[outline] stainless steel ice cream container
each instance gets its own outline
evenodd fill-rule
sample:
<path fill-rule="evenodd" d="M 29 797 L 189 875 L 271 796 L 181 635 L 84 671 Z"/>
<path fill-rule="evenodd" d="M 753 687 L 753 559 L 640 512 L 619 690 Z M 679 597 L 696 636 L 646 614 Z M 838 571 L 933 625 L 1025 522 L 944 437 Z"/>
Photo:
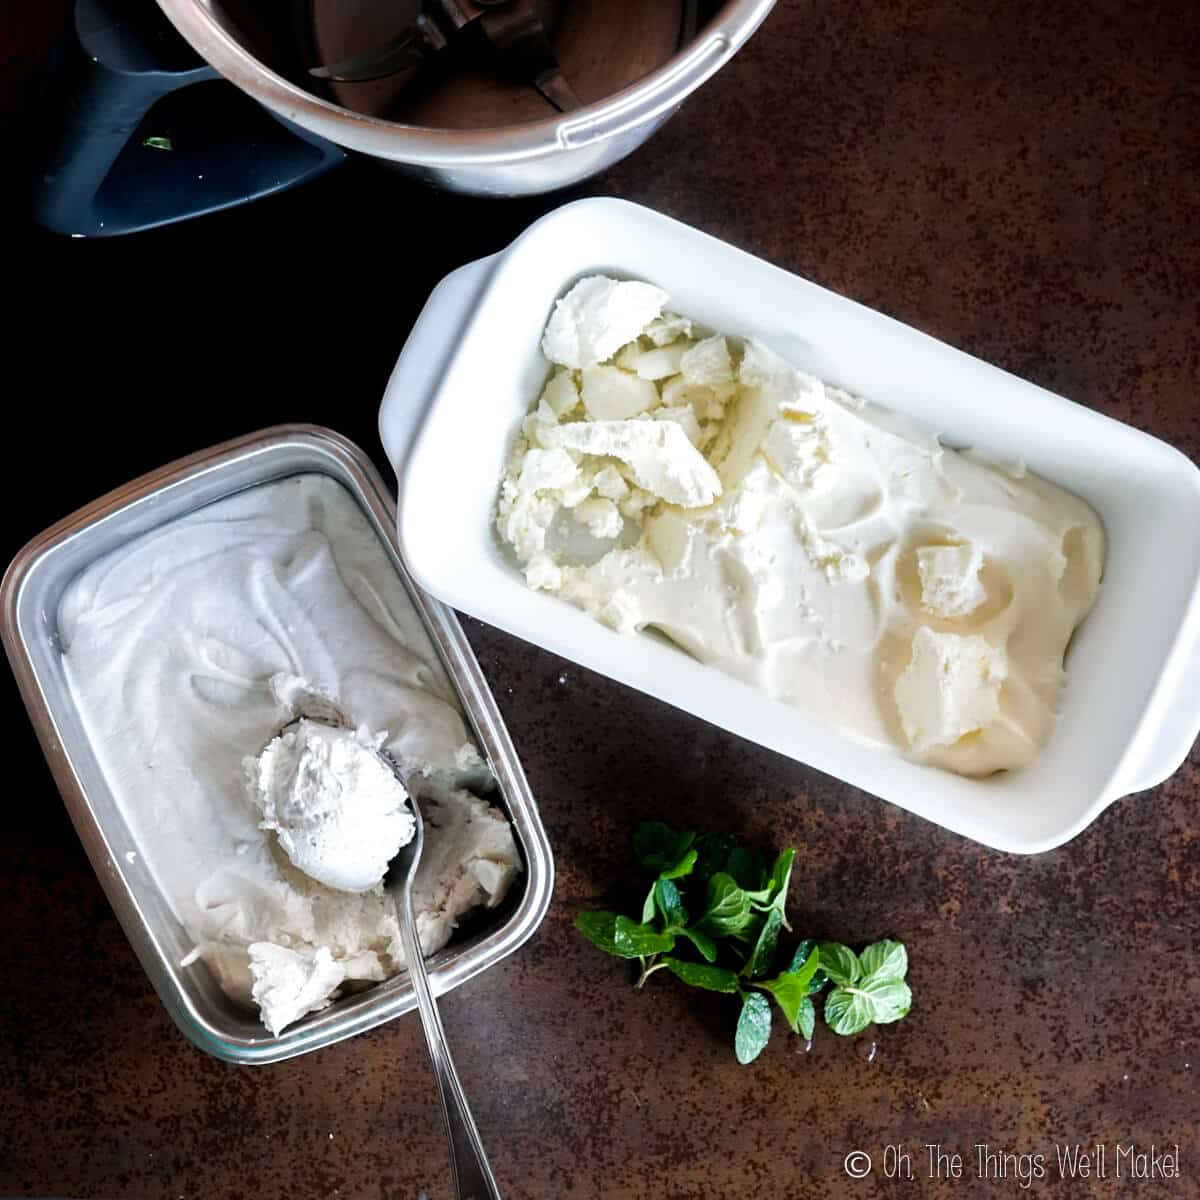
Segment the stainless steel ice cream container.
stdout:
<path fill-rule="evenodd" d="M 497 802 L 510 818 L 525 867 L 506 902 L 429 960 L 433 989 L 442 994 L 494 964 L 530 938 L 548 908 L 554 874 L 551 855 L 533 797 L 489 689 L 453 612 L 420 592 L 411 581 L 395 550 L 395 508 L 380 477 L 362 452 L 339 435 L 317 427 L 295 425 L 269 429 L 182 459 L 113 491 L 34 538 L 13 560 L 0 587 L 0 635 L 48 762 L 87 853 L 122 926 L 159 995 L 181 1030 L 198 1046 L 220 1058 L 245 1064 L 279 1061 L 362 1032 L 415 1007 L 415 998 L 404 975 L 338 1000 L 272 1038 L 253 1014 L 230 1000 L 203 962 L 181 967 L 193 943 L 158 888 L 138 849 L 98 764 L 65 676 L 58 624 L 59 602 L 70 581 L 95 560 L 139 535 L 241 490 L 295 474 L 324 474 L 342 484 L 356 500 L 400 577 L 453 685 L 472 732 L 500 784 Z"/>

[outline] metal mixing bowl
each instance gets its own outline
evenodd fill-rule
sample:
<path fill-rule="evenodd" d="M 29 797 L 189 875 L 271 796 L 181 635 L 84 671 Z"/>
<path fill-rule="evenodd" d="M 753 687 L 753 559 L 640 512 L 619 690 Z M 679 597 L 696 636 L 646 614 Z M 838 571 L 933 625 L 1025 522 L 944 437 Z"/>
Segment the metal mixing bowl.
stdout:
<path fill-rule="evenodd" d="M 455 129 L 403 123 L 345 107 L 295 82 L 300 76 L 275 60 L 271 49 L 280 39 L 257 29 L 240 6 L 215 0 L 157 0 L 161 9 L 192 47 L 223 76 L 284 119 L 341 146 L 392 163 L 405 172 L 442 187 L 467 193 L 508 196 L 538 194 L 571 185 L 622 159 L 648 138 L 694 90 L 724 65 L 766 17 L 775 0 L 732 0 L 705 13 L 697 35 L 665 62 L 640 79 L 573 112 L 491 128 Z"/>

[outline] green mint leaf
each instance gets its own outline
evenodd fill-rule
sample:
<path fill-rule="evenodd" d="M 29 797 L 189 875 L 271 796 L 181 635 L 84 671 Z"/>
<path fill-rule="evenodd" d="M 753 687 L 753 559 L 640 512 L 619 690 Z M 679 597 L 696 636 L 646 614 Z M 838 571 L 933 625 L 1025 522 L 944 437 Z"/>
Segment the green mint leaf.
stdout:
<path fill-rule="evenodd" d="M 174 149 L 172 140 L 168 137 L 158 136 L 152 136 L 144 139 L 142 143 L 144 147 L 160 150 L 170 151 Z"/>
<path fill-rule="evenodd" d="M 716 942 L 706 934 L 693 928 L 686 928 L 676 931 L 682 936 L 688 939 L 705 960 L 710 963 L 715 962 L 718 952 Z"/>
<path fill-rule="evenodd" d="M 616 950 L 611 952 L 627 958 L 642 957 L 673 950 L 675 939 L 674 934 L 661 932 L 646 924 L 639 924 L 624 916 L 617 916 L 615 920 L 612 940 Z"/>
<path fill-rule="evenodd" d="M 785 911 L 788 887 L 796 852 L 794 848 L 786 851 L 777 858 L 768 871 L 765 860 L 757 854 L 749 857 L 749 852 L 738 850 L 731 855 L 729 872 L 749 894 L 753 903 L 763 909 L 778 908 L 787 927 Z"/>
<path fill-rule="evenodd" d="M 827 1025 L 837 1034 L 847 1036 L 859 1033 L 873 1021 L 872 1006 L 870 999 L 859 992 L 838 987 L 831 991 L 826 999 L 824 1012 Z"/>
<path fill-rule="evenodd" d="M 792 848 L 783 852 L 775 861 L 771 870 L 768 886 L 770 894 L 769 898 L 771 905 L 779 911 L 786 927 L 786 902 L 796 853 L 796 849 Z"/>
<path fill-rule="evenodd" d="M 651 886 L 644 901 L 642 910 L 641 919 L 643 924 L 650 924 L 655 920 L 657 913 L 656 895 L 657 885 L 657 880 Z"/>
<path fill-rule="evenodd" d="M 863 979 L 876 975 L 901 980 L 907 975 L 908 961 L 906 948 L 902 943 L 892 940 L 881 940 L 865 948 L 859 955 Z"/>
<path fill-rule="evenodd" d="M 878 1024 L 885 1024 L 897 1021 L 907 1015 L 911 1007 L 911 991 L 908 985 L 903 979 L 873 976 L 860 984 L 856 990 L 865 996 L 871 1008 L 872 1020 Z"/>
<path fill-rule="evenodd" d="M 749 956 L 741 971 L 742 975 L 753 980 L 767 974 L 773 963 L 777 948 L 779 934 L 782 926 L 782 914 L 776 909 L 772 909 L 767 915 Z"/>
<path fill-rule="evenodd" d="M 752 901 L 746 922 L 740 930 L 727 935 L 748 947 L 752 948 L 757 941 L 766 921 L 766 913 L 761 910 L 754 908 Z M 749 898 L 753 893 L 744 893 Z"/>
<path fill-rule="evenodd" d="M 669 878 L 659 878 L 655 885 L 654 894 L 657 907 L 669 927 L 681 928 L 687 924 L 688 914 L 677 885 Z"/>
<path fill-rule="evenodd" d="M 797 1031 L 810 1043 L 814 1037 L 816 1017 L 815 1007 L 811 996 L 804 996 L 797 1014 Z"/>
<path fill-rule="evenodd" d="M 698 881 L 705 882 L 718 872 L 726 871 L 730 855 L 736 847 L 736 842 L 730 835 L 718 833 L 703 833 L 696 839 L 695 846 L 698 856 L 694 872 Z"/>
<path fill-rule="evenodd" d="M 660 873 L 660 878 L 667 880 L 674 880 L 688 875 L 693 871 L 698 855 L 696 849 L 690 849 L 675 865 L 664 870 Z"/>
<path fill-rule="evenodd" d="M 616 946 L 615 936 L 616 914 L 609 912 L 586 912 L 578 915 L 575 920 L 575 927 L 594 945 L 608 954 L 623 956 Z"/>
<path fill-rule="evenodd" d="M 803 966 L 812 952 L 818 946 L 815 939 L 802 939 L 797 946 L 791 963 L 787 970 L 796 971 Z M 809 995 L 814 995 L 820 992 L 829 982 L 829 976 L 820 966 L 810 980 L 808 987 Z"/>
<path fill-rule="evenodd" d="M 661 933 L 652 927 L 609 912 L 580 913 L 575 922 L 576 928 L 597 947 L 607 953 L 625 958 L 635 958 L 671 950 L 675 944 L 673 935 Z"/>
<path fill-rule="evenodd" d="M 754 920 L 749 896 L 728 873 L 720 872 L 710 878 L 706 887 L 705 900 L 702 914 L 693 927 L 715 938 L 733 936 L 743 933 Z"/>
<path fill-rule="evenodd" d="M 805 1000 L 811 1005 L 808 990 L 810 979 L 817 969 L 819 961 L 819 950 L 814 950 L 800 969 L 794 972 L 784 972 L 770 980 L 765 980 L 756 985 L 771 993 L 783 1012 L 792 1030 L 797 1032 L 800 1012 Z"/>
<path fill-rule="evenodd" d="M 769 878 L 765 858 L 757 851 L 736 847 L 730 853 L 725 870 L 743 890 L 760 893 L 767 891 Z"/>
<path fill-rule="evenodd" d="M 753 1061 L 765 1047 L 770 1037 L 771 1025 L 771 1009 L 766 997 L 758 992 L 750 992 L 745 995 L 735 1034 L 735 1052 L 738 1062 L 745 1065 Z"/>
<path fill-rule="evenodd" d="M 695 833 L 675 831 L 661 821 L 640 822 L 633 832 L 633 852 L 638 865 L 656 875 L 674 869 L 687 855 L 696 837 Z"/>
<path fill-rule="evenodd" d="M 667 966 L 671 973 L 688 985 L 716 992 L 735 993 L 739 988 L 737 975 L 729 969 L 678 960 L 672 957 L 664 957 L 661 961 Z"/>
<path fill-rule="evenodd" d="M 820 967 L 821 956 L 819 948 L 814 947 L 802 964 L 789 970 L 786 974 L 797 978 L 806 985 L 806 994 L 812 994 L 808 986 Z"/>
<path fill-rule="evenodd" d="M 821 967 L 832 981 L 840 987 L 852 986 L 862 977 L 861 965 L 853 950 L 843 944 L 821 941 L 818 945 Z"/>

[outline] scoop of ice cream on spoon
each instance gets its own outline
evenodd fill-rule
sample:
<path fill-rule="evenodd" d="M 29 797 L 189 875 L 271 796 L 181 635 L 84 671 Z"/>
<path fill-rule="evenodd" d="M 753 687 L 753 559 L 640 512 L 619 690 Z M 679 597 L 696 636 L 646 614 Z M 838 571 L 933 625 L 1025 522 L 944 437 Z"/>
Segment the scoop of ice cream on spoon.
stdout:
<path fill-rule="evenodd" d="M 245 759 L 247 787 L 253 804 L 262 813 L 261 827 L 275 832 L 280 847 L 297 869 L 326 886 L 346 892 L 365 892 L 379 885 L 398 851 L 412 840 L 416 826 L 407 791 L 381 752 L 386 736 L 303 717 L 282 729 L 257 757 Z"/>

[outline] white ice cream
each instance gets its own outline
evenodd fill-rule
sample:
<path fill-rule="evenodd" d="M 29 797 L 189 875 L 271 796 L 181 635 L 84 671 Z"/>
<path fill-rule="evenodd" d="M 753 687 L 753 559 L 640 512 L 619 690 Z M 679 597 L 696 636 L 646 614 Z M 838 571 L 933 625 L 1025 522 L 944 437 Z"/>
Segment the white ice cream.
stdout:
<path fill-rule="evenodd" d="M 662 290 L 642 282 L 613 280 L 602 276 L 591 276 L 581 281 L 557 302 L 544 334 L 543 349 L 550 360 L 575 368 L 586 368 L 608 359 L 658 317 L 667 298 Z"/>
<path fill-rule="evenodd" d="M 622 632 L 655 629 L 691 654 L 862 740 L 967 774 L 982 774 L 1031 762 L 1052 731 L 1065 676 L 1062 662 L 1071 635 L 1095 601 L 1105 544 L 1098 517 L 1082 500 L 1029 473 L 995 467 L 978 455 L 947 450 L 929 431 L 797 370 L 760 344 L 704 333 L 641 294 L 622 300 L 621 283 L 581 280 L 557 306 L 542 346 L 553 371 L 537 405 L 523 423 L 502 482 L 495 523 L 534 587 L 556 593 Z M 581 345 L 608 350 L 609 360 L 576 353 Z"/>
<path fill-rule="evenodd" d="M 255 942 L 248 947 L 250 973 L 253 980 L 252 997 L 259 1009 L 261 1021 L 272 1034 L 276 1034 L 309 1012 L 325 1008 L 332 1002 L 331 998 L 346 978 L 346 968 L 335 960 L 327 947 L 295 950 L 269 942 Z"/>
<path fill-rule="evenodd" d="M 556 448 L 593 456 L 615 458 L 627 467 L 633 483 L 665 501 L 689 508 L 707 505 L 721 492 L 721 482 L 714 470 L 690 441 L 682 425 L 674 421 L 590 420 L 565 424 L 545 433 L 546 443 Z"/>
<path fill-rule="evenodd" d="M 250 801 L 242 766 L 295 718 L 338 719 L 388 733 L 384 744 L 418 797 L 426 822 L 426 850 L 413 888 L 419 934 L 427 954 L 444 945 L 465 912 L 500 903 L 520 865 L 511 829 L 500 811 L 474 794 L 495 786 L 470 737 L 438 658 L 380 542 L 350 494 L 332 479 L 310 474 L 252 488 L 146 534 L 86 568 L 64 595 L 60 611 L 65 669 L 106 780 L 147 864 L 167 901 L 228 993 L 249 1006 L 257 1001 L 272 1032 L 344 991 L 394 974 L 403 963 L 393 900 L 379 886 L 358 893 L 328 886 L 304 873 L 313 868 L 340 884 L 366 884 L 403 830 L 383 790 L 372 790 L 370 824 L 382 842 L 358 864 L 359 835 L 327 799 L 341 786 L 327 778 L 311 793 L 272 784 L 261 805 Z M 296 869 L 281 843 L 332 817 L 320 850 Z"/>
<path fill-rule="evenodd" d="M 1006 657 L 983 636 L 936 632 L 928 626 L 920 626 L 913 637 L 911 658 L 894 686 L 895 698 L 905 736 L 913 749 L 921 754 L 942 747 L 951 747 L 963 737 L 992 726 L 1000 714 L 1000 692 L 1007 675 Z"/>
<path fill-rule="evenodd" d="M 340 728 L 305 718 L 272 740 L 259 756 L 247 757 L 244 764 L 250 798 L 262 814 L 261 828 L 275 832 L 279 844 L 295 867 L 327 887 L 349 892 L 366 892 L 380 884 L 395 853 L 414 838 L 415 821 L 407 803 L 409 795 L 378 752 L 387 734 L 371 734 L 365 729 Z"/>

